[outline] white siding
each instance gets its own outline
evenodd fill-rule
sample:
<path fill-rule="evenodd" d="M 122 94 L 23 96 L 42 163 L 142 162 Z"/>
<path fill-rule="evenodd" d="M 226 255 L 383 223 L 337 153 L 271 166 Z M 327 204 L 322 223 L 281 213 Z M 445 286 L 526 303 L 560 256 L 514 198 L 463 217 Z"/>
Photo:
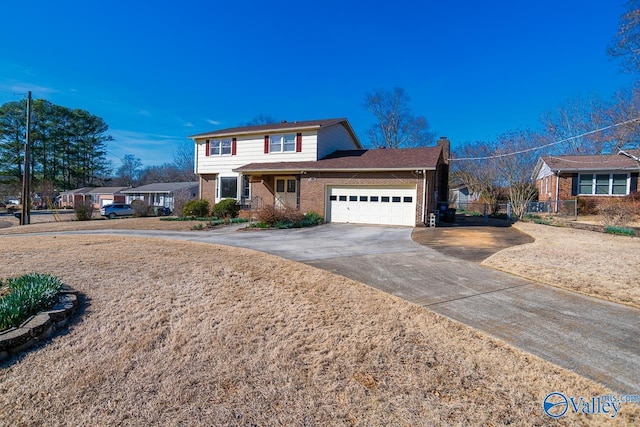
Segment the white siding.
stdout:
<path fill-rule="evenodd" d="M 236 155 L 217 155 L 205 156 L 206 139 L 199 139 L 196 141 L 197 167 L 197 172 L 203 174 L 223 174 L 227 176 L 234 176 L 233 169 L 252 163 L 299 161 L 313 161 L 317 160 L 316 150 L 317 148 L 317 136 L 315 131 L 302 132 L 302 152 L 272 153 L 264 154 L 264 137 L 266 134 L 237 137 L 236 148 Z"/>
<path fill-rule="evenodd" d="M 548 176 L 553 175 L 553 172 L 549 166 L 544 162 L 542 162 L 542 165 L 538 174 L 536 178 L 536 180 L 538 180 Z"/>
<path fill-rule="evenodd" d="M 318 160 L 337 150 L 350 150 L 357 149 L 355 142 L 343 124 L 338 124 L 325 128 L 318 129 L 318 148 L 317 152 Z"/>

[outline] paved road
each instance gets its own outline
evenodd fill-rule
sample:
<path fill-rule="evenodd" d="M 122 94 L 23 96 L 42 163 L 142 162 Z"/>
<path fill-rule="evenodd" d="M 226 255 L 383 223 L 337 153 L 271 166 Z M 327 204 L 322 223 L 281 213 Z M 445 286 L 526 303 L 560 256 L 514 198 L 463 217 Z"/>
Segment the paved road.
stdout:
<path fill-rule="evenodd" d="M 254 249 L 305 263 L 355 279 L 483 331 L 522 349 L 607 386 L 617 393 L 640 394 L 640 310 L 541 285 L 467 261 L 450 257 L 411 241 L 411 228 L 401 228 L 329 224 L 319 227 L 289 230 L 233 231 L 239 227 L 229 227 L 206 232 L 112 231 L 85 231 L 76 233 L 121 234 L 215 243 Z"/>

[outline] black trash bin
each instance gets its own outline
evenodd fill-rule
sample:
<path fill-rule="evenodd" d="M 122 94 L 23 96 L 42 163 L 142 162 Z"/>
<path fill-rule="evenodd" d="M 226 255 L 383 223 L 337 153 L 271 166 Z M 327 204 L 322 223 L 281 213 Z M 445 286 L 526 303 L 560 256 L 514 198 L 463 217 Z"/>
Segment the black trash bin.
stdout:
<path fill-rule="evenodd" d="M 454 223 L 455 221 L 455 217 L 456 209 L 454 208 L 448 208 L 445 213 L 445 222 L 450 223 Z"/>
<path fill-rule="evenodd" d="M 438 202 L 436 203 L 438 214 L 438 220 L 446 222 L 446 212 L 448 208 L 449 204 L 448 202 Z"/>

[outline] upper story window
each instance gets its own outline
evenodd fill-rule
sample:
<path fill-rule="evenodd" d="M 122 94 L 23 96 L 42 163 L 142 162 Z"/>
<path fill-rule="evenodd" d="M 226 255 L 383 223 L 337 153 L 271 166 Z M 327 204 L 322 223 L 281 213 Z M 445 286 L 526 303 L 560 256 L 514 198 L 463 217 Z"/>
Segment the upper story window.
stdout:
<path fill-rule="evenodd" d="M 578 193 L 581 195 L 624 195 L 629 194 L 629 174 L 627 173 L 618 174 L 614 173 L 606 173 L 604 174 L 580 174 L 578 184 Z"/>
<path fill-rule="evenodd" d="M 208 156 L 236 155 L 236 150 L 237 140 L 234 136 L 234 138 L 228 138 L 208 140 L 205 141 L 205 155 Z"/>
<path fill-rule="evenodd" d="M 296 152 L 296 134 L 284 134 L 282 135 L 270 135 L 269 138 L 270 145 L 269 146 L 269 152 Z"/>
<path fill-rule="evenodd" d="M 211 140 L 209 143 L 209 155 L 232 155 L 232 139 L 218 139 L 216 140 Z"/>

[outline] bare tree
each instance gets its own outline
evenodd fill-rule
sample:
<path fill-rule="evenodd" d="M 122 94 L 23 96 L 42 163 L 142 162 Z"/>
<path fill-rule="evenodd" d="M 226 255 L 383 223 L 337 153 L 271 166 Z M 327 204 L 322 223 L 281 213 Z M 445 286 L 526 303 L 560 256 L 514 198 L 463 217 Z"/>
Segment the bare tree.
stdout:
<path fill-rule="evenodd" d="M 197 177 L 194 171 L 194 165 L 195 151 L 193 142 L 185 141 L 176 147 L 173 157 L 173 162 L 179 174 L 179 178 L 174 181 L 195 181 Z"/>
<path fill-rule="evenodd" d="M 640 147 L 640 120 L 640 87 L 636 86 L 629 89 L 625 89 L 618 92 L 613 96 L 612 100 L 601 112 L 602 120 L 607 124 L 622 124 L 603 131 L 603 138 L 608 138 L 612 143 L 612 153 L 624 148 L 636 148 Z"/>
<path fill-rule="evenodd" d="M 456 157 L 452 159 L 453 169 L 452 176 L 466 185 L 472 193 L 480 193 L 483 201 L 488 205 L 490 215 L 496 213 L 499 201 L 505 197 L 512 207 L 513 213 L 519 217 L 523 216 L 526 211 L 526 207 L 537 195 L 535 184 L 530 177 L 541 151 L 534 149 L 542 145 L 542 136 L 530 130 L 519 130 L 506 133 L 499 136 L 493 141 L 478 141 L 474 143 L 467 143 L 456 149 Z"/>
<path fill-rule="evenodd" d="M 138 177 L 142 163 L 140 159 L 130 154 L 126 154 L 122 160 L 121 158 L 122 165 L 118 168 L 117 173 L 117 181 L 123 186 L 132 186 L 137 183 Z"/>
<path fill-rule="evenodd" d="M 369 131 L 370 143 L 375 147 L 382 147 L 395 148 L 423 146 L 433 144 L 435 137 L 434 133 L 429 130 L 429 124 L 424 117 L 414 115 L 409 106 L 410 98 L 402 88 L 396 88 L 391 92 L 380 90 L 365 95 L 364 108 L 376 117 L 377 122 Z"/>
<path fill-rule="evenodd" d="M 174 205 L 173 210 L 174 214 L 178 216 L 182 215 L 182 211 L 185 204 L 189 201 L 194 199 L 194 198 L 188 189 L 182 189 L 174 192 Z"/>
<path fill-rule="evenodd" d="M 519 130 L 500 135 L 497 139 L 496 148 L 496 156 L 493 161 L 495 165 L 494 169 L 499 172 L 499 179 L 507 189 L 508 199 L 511 205 L 513 213 L 521 219 L 526 212 L 527 205 L 537 197 L 537 190 L 531 176 L 533 170 L 541 153 L 533 148 L 542 146 L 543 136 L 529 130 Z"/>
<path fill-rule="evenodd" d="M 585 155 L 600 154 L 610 149 L 610 138 L 601 132 L 589 133 L 610 124 L 603 113 L 606 107 L 604 102 L 598 98 L 593 97 L 586 100 L 579 98 L 571 100 L 542 117 L 547 139 L 546 143 L 566 141 L 560 144 L 555 145 L 551 151 L 561 155 Z"/>
<path fill-rule="evenodd" d="M 612 41 L 608 47 L 608 52 L 612 57 L 621 59 L 621 67 L 623 71 L 630 73 L 636 73 L 640 72 L 640 0 L 630 0 L 626 3 L 627 11 L 621 16 L 618 30 Z"/>
<path fill-rule="evenodd" d="M 245 123 L 241 124 L 244 126 L 250 126 L 265 125 L 278 123 L 281 121 L 268 114 L 260 113 L 249 121 Z"/>
<path fill-rule="evenodd" d="M 466 143 L 459 146 L 455 149 L 455 157 L 452 161 L 452 171 L 451 176 L 465 185 L 471 194 L 475 195 L 479 195 L 481 200 L 486 204 L 489 210 L 489 214 L 494 214 L 498 208 L 498 202 L 502 192 L 498 177 L 499 173 L 495 168 L 495 163 L 492 158 L 495 153 L 495 147 L 493 142 L 479 141 L 471 143 Z"/>

